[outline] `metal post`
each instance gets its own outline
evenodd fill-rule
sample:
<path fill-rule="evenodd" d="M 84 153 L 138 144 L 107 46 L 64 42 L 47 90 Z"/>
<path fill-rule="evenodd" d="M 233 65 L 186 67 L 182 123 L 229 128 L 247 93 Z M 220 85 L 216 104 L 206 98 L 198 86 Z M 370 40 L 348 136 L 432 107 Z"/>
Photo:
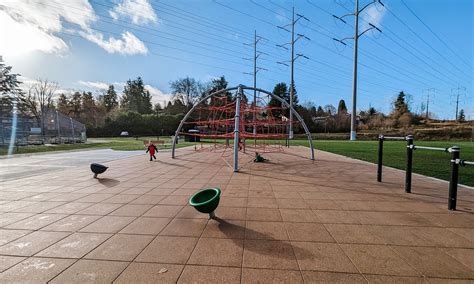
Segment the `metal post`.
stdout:
<path fill-rule="evenodd" d="M 57 128 L 57 132 L 59 143 L 60 144 L 61 144 L 60 129 L 59 115 L 57 110 L 56 109 L 56 114 Z"/>
<path fill-rule="evenodd" d="M 243 95 L 243 91 L 241 87 L 239 87 L 238 92 L 236 98 L 236 104 L 234 134 L 234 172 L 238 172 L 238 162 L 239 142 L 240 122 L 240 110 L 241 96 Z"/>
<path fill-rule="evenodd" d="M 357 113 L 356 103 L 357 95 L 357 71 L 358 49 L 358 40 L 359 36 L 358 31 L 358 19 L 359 15 L 358 0 L 355 0 L 355 22 L 354 45 L 354 52 L 353 75 L 353 83 L 352 106 L 351 125 L 350 140 L 352 141 L 356 140 L 357 132 L 356 134 L 357 123 L 356 119 Z"/>
<path fill-rule="evenodd" d="M 378 155 L 377 175 L 377 180 L 378 182 L 382 182 L 382 176 L 383 158 L 383 147 L 384 135 L 382 134 L 380 135 L 379 136 Z"/>
<path fill-rule="evenodd" d="M 407 150 L 406 169 L 405 190 L 406 193 L 411 193 L 412 173 L 412 169 L 413 149 L 413 142 L 414 140 L 413 135 L 408 135 L 407 137 L 406 135 L 407 146 Z"/>
<path fill-rule="evenodd" d="M 293 139 L 293 114 L 291 110 L 293 107 L 294 87 L 294 43 L 295 45 L 294 36 L 294 28 L 295 24 L 294 17 L 294 8 L 293 6 L 292 15 L 292 20 L 291 41 L 291 71 L 290 92 L 290 108 L 289 129 L 289 139 Z"/>
<path fill-rule="evenodd" d="M 450 150 L 452 154 L 451 165 L 451 172 L 449 186 L 448 208 L 450 210 L 456 210 L 457 195 L 458 175 L 459 169 L 460 147 L 456 146 L 452 146 Z"/>
<path fill-rule="evenodd" d="M 71 129 L 73 144 L 75 144 L 75 136 L 74 129 L 73 120 L 70 116 Z"/>
<path fill-rule="evenodd" d="M 254 87 L 253 106 L 254 107 L 253 114 L 253 129 L 254 141 L 256 144 L 256 82 L 257 66 L 256 68 L 257 60 L 257 38 L 256 29 L 254 32 L 254 70 L 253 74 L 254 78 Z"/>

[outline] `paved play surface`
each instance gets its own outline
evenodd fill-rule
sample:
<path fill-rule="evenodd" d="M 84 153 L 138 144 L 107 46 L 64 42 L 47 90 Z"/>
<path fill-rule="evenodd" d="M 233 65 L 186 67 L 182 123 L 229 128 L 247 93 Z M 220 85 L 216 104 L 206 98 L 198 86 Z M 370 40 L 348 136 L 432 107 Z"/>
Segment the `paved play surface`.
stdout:
<path fill-rule="evenodd" d="M 403 193 L 404 172 L 385 168 L 383 184 L 375 181 L 376 166 L 336 155 L 317 151 L 315 161 L 308 160 L 308 148 L 292 147 L 284 153 L 264 154 L 270 161 L 266 163 L 253 163 L 243 156 L 241 173 L 233 173 L 218 153 L 200 152 L 187 148 L 177 150 L 177 159 L 172 160 L 169 153 L 159 152 L 157 161 L 149 162 L 144 155 L 106 162 L 110 169 L 98 179 L 93 179 L 87 165 L 6 181 L 0 184 L 0 282 L 103 283 L 193 283 L 262 283 L 339 282 L 362 283 L 441 283 L 453 278 L 462 283 L 473 283 L 474 276 L 474 190 L 459 188 L 457 212 L 447 211 L 448 183 L 414 175 L 412 194 Z M 223 192 L 215 221 L 187 206 L 188 198 L 200 188 L 217 185 Z"/>
<path fill-rule="evenodd" d="M 12 158 L 0 157 L 0 181 L 10 180 L 22 178 L 59 170 L 62 170 L 79 166 L 85 166 L 93 162 L 105 162 L 143 154 L 143 151 L 116 151 L 109 149 L 102 149 L 98 150 L 72 151 L 67 152 L 32 154 L 27 154 L 16 156 Z"/>

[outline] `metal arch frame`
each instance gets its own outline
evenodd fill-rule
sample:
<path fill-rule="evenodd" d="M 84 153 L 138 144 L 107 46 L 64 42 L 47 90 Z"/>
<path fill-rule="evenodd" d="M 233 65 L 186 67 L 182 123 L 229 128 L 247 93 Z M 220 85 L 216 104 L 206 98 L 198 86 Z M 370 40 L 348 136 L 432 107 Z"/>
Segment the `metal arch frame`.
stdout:
<path fill-rule="evenodd" d="M 243 85 L 238 85 L 240 86 L 225 89 L 217 91 L 208 95 L 199 101 L 189 110 L 181 121 L 176 131 L 175 130 L 175 135 L 173 139 L 172 150 L 172 158 L 175 159 L 176 142 L 178 138 L 178 135 L 185 122 L 198 105 L 205 101 L 213 96 L 226 92 L 237 90 L 252 90 L 260 92 L 271 96 L 271 97 L 276 99 L 284 105 L 290 109 L 291 113 L 293 113 L 297 118 L 302 125 L 309 142 L 310 146 L 310 159 L 313 160 L 315 159 L 314 154 L 314 149 L 311 134 L 304 121 L 301 116 L 297 113 L 295 109 L 289 105 L 286 101 L 270 92 L 264 90 L 259 88 L 248 87 Z M 242 95 L 240 92 L 238 95 Z"/>

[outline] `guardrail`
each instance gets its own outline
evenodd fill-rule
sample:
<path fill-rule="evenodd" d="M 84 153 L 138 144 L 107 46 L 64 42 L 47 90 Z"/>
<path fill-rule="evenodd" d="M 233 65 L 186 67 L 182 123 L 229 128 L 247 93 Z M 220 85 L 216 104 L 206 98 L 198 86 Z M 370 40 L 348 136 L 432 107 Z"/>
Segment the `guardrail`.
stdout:
<path fill-rule="evenodd" d="M 377 181 L 382 183 L 383 155 L 383 144 L 384 140 L 404 140 L 407 142 L 406 149 L 407 147 L 405 174 L 405 193 L 411 193 L 412 186 L 413 154 L 414 150 L 418 150 L 439 151 L 447 153 L 451 153 L 451 164 L 449 185 L 448 204 L 448 210 L 456 210 L 458 181 L 459 175 L 459 166 L 473 166 L 474 162 L 461 160 L 460 157 L 460 147 L 456 146 L 448 147 L 446 148 L 438 147 L 418 146 L 414 144 L 414 139 L 413 135 L 408 135 L 405 137 L 389 137 L 381 134 L 379 138 L 377 172 Z"/>

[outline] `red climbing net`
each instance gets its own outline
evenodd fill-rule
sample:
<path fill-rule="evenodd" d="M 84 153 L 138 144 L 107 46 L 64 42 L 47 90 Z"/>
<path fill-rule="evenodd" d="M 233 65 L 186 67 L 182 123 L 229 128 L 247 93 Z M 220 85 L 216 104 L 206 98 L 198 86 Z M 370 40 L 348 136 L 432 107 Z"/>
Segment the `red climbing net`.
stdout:
<path fill-rule="evenodd" d="M 245 153 L 253 156 L 256 152 L 260 153 L 279 152 L 284 151 L 288 136 L 288 129 L 290 122 L 288 118 L 288 108 L 282 106 L 280 102 L 271 99 L 270 95 L 258 92 L 255 93 L 255 104 L 254 101 L 254 92 L 250 94 L 246 93 L 241 97 L 239 113 L 239 150 Z M 213 97 L 197 106 L 190 118 L 184 122 L 184 126 L 179 134 L 192 139 L 190 140 L 198 140 L 195 145 L 195 151 L 221 151 L 223 157 L 230 156 L 233 152 L 228 150 L 233 149 L 236 112 L 236 95 L 228 94 L 221 94 Z"/>

